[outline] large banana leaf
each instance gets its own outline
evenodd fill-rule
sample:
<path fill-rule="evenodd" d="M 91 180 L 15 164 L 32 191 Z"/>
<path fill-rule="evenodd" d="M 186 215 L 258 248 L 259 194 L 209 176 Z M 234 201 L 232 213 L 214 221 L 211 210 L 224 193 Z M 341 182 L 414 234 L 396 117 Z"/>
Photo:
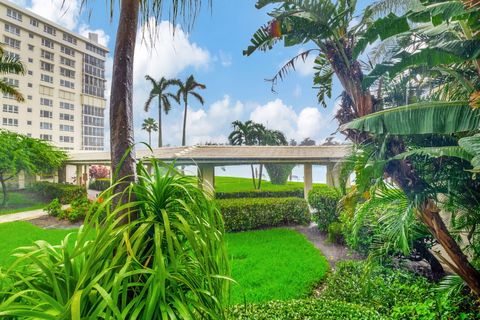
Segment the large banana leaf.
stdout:
<path fill-rule="evenodd" d="M 468 152 L 473 155 L 473 158 L 471 159 L 471 163 L 474 168 L 471 170 L 474 172 L 480 172 L 480 134 L 476 134 L 476 135 L 468 137 L 463 138 L 459 140 L 459 145 Z"/>
<path fill-rule="evenodd" d="M 371 114 L 355 120 L 342 126 L 342 130 L 349 129 L 353 129 L 374 134 L 390 134 L 401 135 L 424 134 L 448 134 L 475 130 L 479 127 L 480 121 L 480 110 L 475 110 L 470 108 L 468 101 L 463 101 L 445 102 L 435 101 L 433 102 L 424 102 L 385 110 Z"/>
<path fill-rule="evenodd" d="M 393 157 L 389 160 L 402 160 L 408 157 L 416 155 L 427 156 L 435 158 L 438 157 L 454 157 L 470 161 L 472 160 L 472 154 L 467 151 L 463 148 L 459 146 L 445 146 L 441 147 L 425 147 L 404 152 Z"/>

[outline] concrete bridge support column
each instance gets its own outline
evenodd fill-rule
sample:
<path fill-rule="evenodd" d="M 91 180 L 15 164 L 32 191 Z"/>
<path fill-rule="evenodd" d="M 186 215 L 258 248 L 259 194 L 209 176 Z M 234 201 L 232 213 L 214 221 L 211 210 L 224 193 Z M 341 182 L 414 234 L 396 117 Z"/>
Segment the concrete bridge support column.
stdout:
<path fill-rule="evenodd" d="M 308 198 L 308 194 L 312 189 L 312 180 L 313 182 L 312 173 L 312 164 L 309 163 L 305 163 L 304 166 L 304 196 L 306 200 Z"/>
<path fill-rule="evenodd" d="M 198 167 L 198 176 L 199 186 L 203 189 L 214 194 L 215 188 L 215 169 L 214 165 L 210 164 L 199 164 Z"/>
<path fill-rule="evenodd" d="M 76 184 L 78 185 L 82 185 L 82 181 L 83 177 L 82 176 L 83 166 L 81 165 L 76 165 Z"/>
<path fill-rule="evenodd" d="M 66 183 L 67 179 L 67 165 L 64 165 L 58 169 L 58 183 Z"/>
<path fill-rule="evenodd" d="M 325 167 L 327 168 L 326 173 L 326 182 L 328 186 L 339 187 L 340 187 L 340 166 L 335 163 L 330 163 Z"/>

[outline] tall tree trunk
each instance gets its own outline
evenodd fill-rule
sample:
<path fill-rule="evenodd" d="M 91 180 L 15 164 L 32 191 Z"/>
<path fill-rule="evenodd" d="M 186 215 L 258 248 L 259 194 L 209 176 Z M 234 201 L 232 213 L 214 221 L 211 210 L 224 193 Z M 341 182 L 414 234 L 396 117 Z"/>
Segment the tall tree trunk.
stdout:
<path fill-rule="evenodd" d="M 158 139 L 158 146 L 160 149 L 163 145 L 162 128 L 162 112 L 161 99 L 161 95 L 160 93 L 158 100 L 159 98 L 158 113 L 159 111 L 158 118 L 158 132 L 159 130 Z"/>
<path fill-rule="evenodd" d="M 254 189 L 258 189 L 257 188 L 255 180 L 255 176 L 254 167 L 252 163 L 251 165 L 252 180 L 254 188 Z"/>
<path fill-rule="evenodd" d="M 133 70 L 134 54 L 138 22 L 139 6 L 139 1 L 127 0 L 121 0 L 119 22 L 117 31 L 113 65 L 112 80 L 110 100 L 110 126 L 111 156 L 112 172 L 119 172 L 114 177 L 114 182 L 121 179 L 127 183 L 118 184 L 115 188 L 115 192 L 121 192 L 126 188 L 129 182 L 136 180 L 134 143 L 133 112 Z M 123 162 L 120 161 L 130 147 L 130 150 Z"/>
<path fill-rule="evenodd" d="M 260 164 L 259 180 L 258 181 L 258 190 L 262 189 L 261 188 L 262 177 L 263 171 L 263 164 Z"/>
<path fill-rule="evenodd" d="M 2 189 L 3 196 L 2 207 L 3 209 L 7 204 L 8 199 L 7 188 L 5 182 L 2 175 L 1 177 L 0 175 L 0 181 Z"/>
<path fill-rule="evenodd" d="M 149 146 L 151 146 L 151 130 L 148 131 L 149 137 Z"/>
<path fill-rule="evenodd" d="M 185 101 L 184 113 L 183 126 L 182 142 L 182 146 L 185 146 L 186 144 L 186 130 L 187 112 L 187 101 Z"/>

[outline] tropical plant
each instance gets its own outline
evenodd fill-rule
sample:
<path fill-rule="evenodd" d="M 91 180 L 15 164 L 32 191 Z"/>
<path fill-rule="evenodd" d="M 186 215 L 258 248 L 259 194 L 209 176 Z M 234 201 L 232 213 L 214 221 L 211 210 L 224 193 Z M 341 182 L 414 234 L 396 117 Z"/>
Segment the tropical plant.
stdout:
<path fill-rule="evenodd" d="M 167 79 L 163 76 L 159 81 L 155 81 L 151 76 L 147 75 L 146 74 L 145 79 L 151 82 L 152 88 L 150 92 L 149 97 L 145 103 L 144 108 L 147 113 L 149 111 L 151 103 L 153 99 L 158 98 L 158 122 L 157 126 L 155 131 L 159 131 L 158 140 L 158 147 L 163 147 L 162 134 L 162 110 L 167 114 L 171 109 L 171 98 L 179 104 L 179 100 L 177 96 L 169 92 L 166 92 L 170 86 L 174 85 L 179 86 L 181 82 L 177 79 Z M 151 145 L 150 137 L 149 139 L 149 144 Z M 150 136 L 150 130 L 149 135 Z"/>
<path fill-rule="evenodd" d="M 8 196 L 6 182 L 17 176 L 20 171 L 28 174 L 53 173 L 55 169 L 59 169 L 67 158 L 66 153 L 54 147 L 47 142 L 4 130 L 0 130 L 0 183 L 2 188 L 3 196 L 2 207 L 6 206 L 8 201 Z"/>
<path fill-rule="evenodd" d="M 18 258 L 2 276 L 0 299 L 0 317 L 55 319 L 61 318 L 80 319 L 225 319 L 225 306 L 228 300 L 229 268 L 225 245 L 222 219 L 211 198 L 198 187 L 195 179 L 183 176 L 172 167 L 165 167 L 153 159 L 149 159 L 153 169 L 153 175 L 145 169 L 141 161 L 137 168 L 140 182 L 130 185 L 123 194 L 113 194 L 114 187 L 101 194 L 95 206 L 90 209 L 84 224 L 77 233 L 68 235 L 60 246 L 53 246 L 45 241 L 38 241 L 31 246 L 18 249 L 16 253 Z M 138 214 L 138 219 L 124 225 L 122 215 L 128 215 L 128 210 L 135 210 Z M 115 197 L 129 197 L 134 194 L 137 200 L 131 202 L 114 201 Z"/>
<path fill-rule="evenodd" d="M 177 98 L 178 100 L 182 99 L 184 106 L 183 128 L 182 133 L 182 146 L 186 146 L 186 135 L 187 115 L 188 99 L 190 95 L 196 98 L 198 102 L 203 105 L 204 101 L 203 97 L 197 92 L 194 90 L 199 89 L 205 89 L 206 87 L 204 84 L 198 83 L 195 79 L 193 75 L 190 75 L 184 83 L 180 81 L 178 84 L 179 88 L 177 94 Z"/>
<path fill-rule="evenodd" d="M 155 132 L 159 130 L 161 131 L 161 126 L 159 129 L 159 126 L 157 122 L 152 118 L 151 117 L 144 119 L 144 120 L 142 124 L 142 130 L 144 130 L 148 132 L 149 138 L 149 144 L 151 147 L 151 132 L 153 131 Z M 159 147 L 163 146 L 161 144 L 161 133 L 159 133 Z"/>
<path fill-rule="evenodd" d="M 121 180 L 126 183 L 120 184 L 114 184 L 117 191 L 123 190 L 127 187 L 128 183 L 136 180 L 133 130 L 133 67 L 138 23 L 144 25 L 147 29 L 156 27 L 158 23 L 164 16 L 166 5 L 169 12 L 168 16 L 175 26 L 179 16 L 183 17 L 190 26 L 197 15 L 201 6 L 201 0 L 181 0 L 166 4 L 164 0 L 157 0 L 149 1 L 142 0 L 138 1 L 123 1 L 119 3 L 118 25 L 115 42 L 110 103 L 110 135 L 112 171 L 115 172 L 114 181 Z M 110 1 L 110 19 L 116 14 L 117 4 Z M 151 32 L 151 36 L 155 36 L 156 32 Z"/>
<path fill-rule="evenodd" d="M 25 72 L 25 67 L 18 58 L 11 56 L 6 54 L 1 45 L 0 46 L 0 73 L 5 74 L 10 74 L 23 75 Z M 7 94 L 13 96 L 17 101 L 22 102 L 24 101 L 24 97 L 16 88 L 11 85 L 2 77 L 0 80 L 0 93 Z"/>

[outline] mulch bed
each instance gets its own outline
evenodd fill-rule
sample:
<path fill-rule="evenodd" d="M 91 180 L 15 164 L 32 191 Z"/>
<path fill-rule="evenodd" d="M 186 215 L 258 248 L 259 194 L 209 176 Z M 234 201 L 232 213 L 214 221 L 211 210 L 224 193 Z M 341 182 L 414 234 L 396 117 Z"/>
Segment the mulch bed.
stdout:
<path fill-rule="evenodd" d="M 28 221 L 31 223 L 39 227 L 46 229 L 56 228 L 59 229 L 65 229 L 76 228 L 80 227 L 83 223 L 83 221 L 75 222 L 73 223 L 67 220 L 61 220 L 54 217 L 50 216 L 47 215 L 42 217 L 30 220 Z"/>

